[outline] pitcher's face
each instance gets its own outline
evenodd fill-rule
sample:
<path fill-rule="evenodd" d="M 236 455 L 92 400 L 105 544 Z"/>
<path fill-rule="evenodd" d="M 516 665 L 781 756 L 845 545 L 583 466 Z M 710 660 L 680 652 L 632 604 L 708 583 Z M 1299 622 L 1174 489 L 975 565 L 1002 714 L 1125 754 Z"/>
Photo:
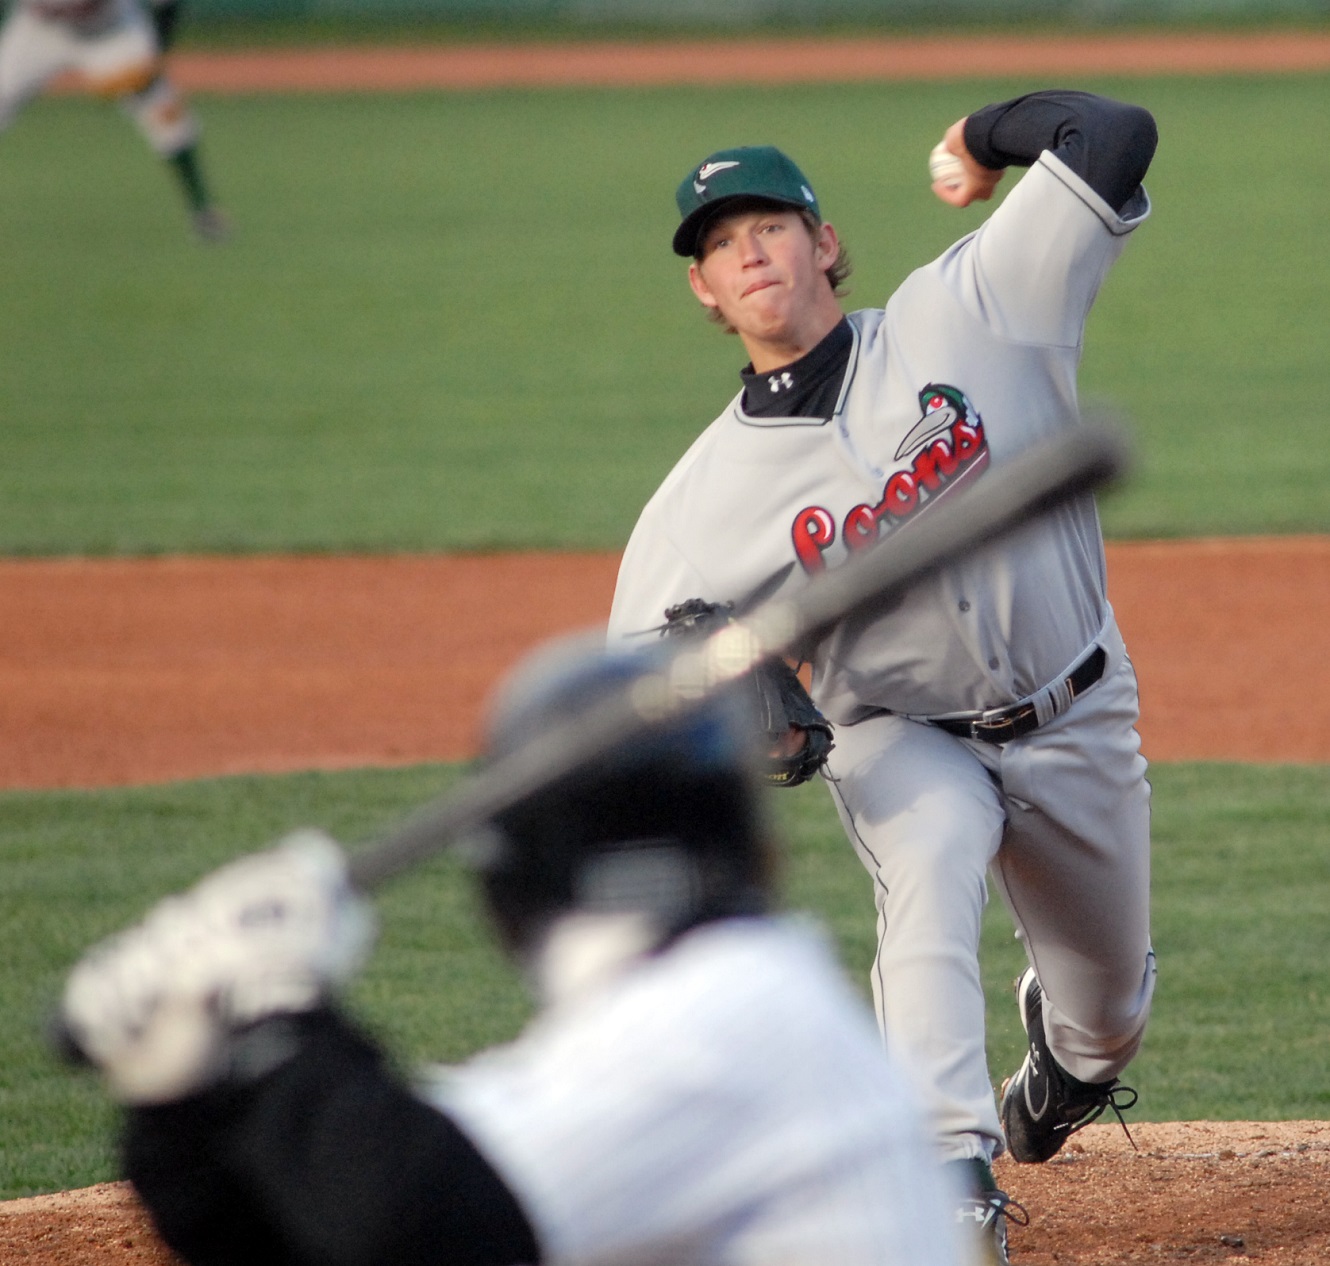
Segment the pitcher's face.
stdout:
<path fill-rule="evenodd" d="M 840 253 L 835 230 L 827 223 L 812 231 L 796 211 L 772 208 L 718 217 L 701 238 L 702 258 L 689 266 L 690 285 L 701 303 L 716 310 L 736 330 L 750 351 L 783 346 L 811 348 L 824 334 L 829 312 L 839 319 L 839 307 L 825 274 Z M 775 366 L 760 363 L 754 354 L 754 367 L 759 370 Z M 805 346 L 810 331 L 822 331 Z"/>

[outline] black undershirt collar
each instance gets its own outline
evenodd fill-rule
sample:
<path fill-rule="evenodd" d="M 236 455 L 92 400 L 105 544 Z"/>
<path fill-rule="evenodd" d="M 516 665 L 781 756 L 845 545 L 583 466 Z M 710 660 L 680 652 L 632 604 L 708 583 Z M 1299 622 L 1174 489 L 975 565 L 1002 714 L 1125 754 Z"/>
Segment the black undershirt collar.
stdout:
<path fill-rule="evenodd" d="M 801 358 L 777 370 L 764 373 L 754 373 L 751 363 L 740 372 L 744 388 L 742 406 L 749 417 L 831 417 L 839 398 L 853 343 L 853 335 L 848 318 L 842 318 L 823 340 Z"/>

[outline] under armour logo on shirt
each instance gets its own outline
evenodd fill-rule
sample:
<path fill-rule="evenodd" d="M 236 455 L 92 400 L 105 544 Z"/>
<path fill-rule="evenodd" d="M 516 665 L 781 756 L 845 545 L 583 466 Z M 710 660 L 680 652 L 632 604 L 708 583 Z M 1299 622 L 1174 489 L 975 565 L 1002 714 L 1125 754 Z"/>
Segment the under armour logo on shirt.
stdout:
<path fill-rule="evenodd" d="M 783 371 L 779 374 L 770 376 L 768 382 L 770 389 L 773 394 L 779 392 L 783 389 L 788 389 L 794 386 L 794 377 L 787 371 Z"/>

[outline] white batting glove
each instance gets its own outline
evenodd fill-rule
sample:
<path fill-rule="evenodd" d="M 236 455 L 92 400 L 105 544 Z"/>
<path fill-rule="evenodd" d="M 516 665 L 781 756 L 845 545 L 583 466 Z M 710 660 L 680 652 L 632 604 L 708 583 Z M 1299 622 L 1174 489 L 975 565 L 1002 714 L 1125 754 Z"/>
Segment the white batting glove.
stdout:
<path fill-rule="evenodd" d="M 124 1103 L 167 1103 L 206 1087 L 224 1071 L 229 1034 L 273 1014 L 306 1011 L 316 1006 L 360 968 L 373 941 L 374 923 L 369 905 L 349 885 L 345 855 L 333 840 L 320 832 L 307 829 L 288 836 L 271 850 L 245 857 L 214 872 L 187 893 L 163 900 L 141 924 L 92 948 L 71 972 L 63 995 L 62 1018 L 68 1034 L 81 1053 L 103 1070 L 111 1093 Z"/>

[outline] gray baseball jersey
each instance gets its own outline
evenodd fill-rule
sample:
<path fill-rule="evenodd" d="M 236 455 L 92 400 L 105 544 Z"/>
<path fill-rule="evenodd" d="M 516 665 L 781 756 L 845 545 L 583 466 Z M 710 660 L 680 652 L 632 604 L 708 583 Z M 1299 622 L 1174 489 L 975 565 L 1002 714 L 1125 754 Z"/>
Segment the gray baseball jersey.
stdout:
<path fill-rule="evenodd" d="M 516 1042 L 442 1074 L 427 1096 L 460 1125 L 501 1174 L 529 1213 L 548 1266 L 653 1266 L 686 1262 L 701 1266 L 954 1266 L 959 1260 L 945 1189 L 914 1096 L 899 1071 L 884 1058 L 873 1026 L 818 934 L 794 921 L 744 918 L 702 926 L 661 954 L 635 962 L 615 978 L 547 1009 Z"/>
<path fill-rule="evenodd" d="M 1145 1025 L 1153 978 L 1148 926 L 1148 788 L 1138 747 L 1135 679 L 1109 606 L 1101 534 L 1093 500 L 1087 496 L 925 580 L 875 620 L 841 627 L 811 652 L 813 697 L 838 727 L 829 782 L 847 833 L 874 880 L 880 938 L 871 976 L 883 1031 L 920 1075 L 946 1159 L 991 1156 L 1003 1147 L 984 1052 L 984 1000 L 975 956 L 988 867 L 992 867 L 1043 986 L 1048 1037 L 1061 1066 L 1087 1082 L 1113 1078 L 1133 1055 Z M 1150 207 L 1142 189 L 1118 212 L 1054 154 L 1046 150 L 979 229 L 909 277 L 884 307 L 850 315 L 854 343 L 838 402 L 829 418 L 751 416 L 741 393 L 697 440 L 645 507 L 623 557 L 610 622 L 611 640 L 650 636 L 667 606 L 695 596 L 722 603 L 801 584 L 860 548 L 910 528 L 911 521 L 1040 438 L 1077 423 L 1076 373 L 1085 318 L 1107 272 Z M 920 722 L 1029 700 L 1044 725 L 1019 741 L 995 747 Z M 1104 653 L 1101 680 L 1074 698 L 1066 677 L 1098 646 Z M 767 380 L 775 394 L 785 387 L 779 371 Z"/>

